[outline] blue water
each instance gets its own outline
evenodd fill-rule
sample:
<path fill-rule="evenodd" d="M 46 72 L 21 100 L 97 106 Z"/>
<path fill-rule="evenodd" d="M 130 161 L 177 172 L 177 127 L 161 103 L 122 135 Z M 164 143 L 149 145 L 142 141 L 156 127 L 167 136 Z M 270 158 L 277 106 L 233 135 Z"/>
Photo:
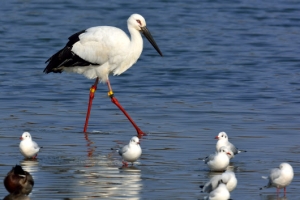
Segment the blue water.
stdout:
<path fill-rule="evenodd" d="M 300 101 L 300 4 L 296 1 L 272 1 L 266 2 L 242 0 L 238 1 L 153 1 L 149 2 L 135 1 L 72 1 L 12 0 L 1 2 L 0 13 L 0 88 L 1 150 L 0 173 L 2 180 L 13 165 L 20 164 L 33 175 L 35 182 L 34 188 L 29 197 L 33 199 L 201 199 L 208 194 L 200 193 L 200 187 L 212 174 L 200 159 L 215 151 L 214 137 L 221 131 L 226 131 L 232 143 L 248 152 L 235 157 L 232 161 L 239 185 L 231 194 L 232 199 L 292 200 L 299 199 L 300 175 L 299 159 Z M 127 144 L 130 138 L 136 134 L 135 130 L 108 97 L 106 85 L 99 85 L 94 102 L 87 135 L 82 133 L 88 99 L 89 88 L 94 82 L 76 74 L 43 74 L 46 60 L 65 45 L 69 36 L 76 32 L 92 26 L 105 25 L 116 26 L 127 31 L 126 19 L 133 13 L 140 13 L 146 18 L 147 25 L 165 57 L 160 57 L 145 38 L 144 51 L 136 64 L 120 76 L 109 77 L 116 97 L 143 131 L 149 133 L 140 141 L 144 153 L 134 167 L 121 169 L 121 159 L 111 148 Z M 286 197 L 276 197 L 276 189 L 258 190 L 267 183 L 260 177 L 267 175 L 270 168 L 278 167 L 281 162 L 288 162 L 294 167 L 295 175 L 293 182 L 288 188 Z M 37 143 L 44 147 L 38 156 L 37 161 L 24 161 L 18 149 L 19 138 L 24 131 L 29 131 Z M 3 185 L 0 189 L 0 196 L 5 197 L 7 193 Z"/>

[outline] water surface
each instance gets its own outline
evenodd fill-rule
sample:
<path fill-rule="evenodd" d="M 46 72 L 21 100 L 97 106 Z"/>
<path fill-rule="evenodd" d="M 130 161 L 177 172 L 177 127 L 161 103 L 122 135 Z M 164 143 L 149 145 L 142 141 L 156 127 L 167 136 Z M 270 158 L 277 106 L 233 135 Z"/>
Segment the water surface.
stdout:
<path fill-rule="evenodd" d="M 299 199 L 299 143 L 300 55 L 300 9 L 298 1 L 278 1 L 266 2 L 241 0 L 228 2 L 218 1 L 155 1 L 149 2 L 133 1 L 129 2 L 109 1 L 57 1 L 47 2 L 39 0 L 25 1 L 12 0 L 3 2 L 0 11 L 0 68 L 0 100 L 1 120 L 0 133 L 2 150 L 0 168 L 2 179 L 14 164 L 20 164 L 34 176 L 35 184 L 30 199 L 203 199 L 207 194 L 201 194 L 199 186 L 207 181 L 212 174 L 200 159 L 215 151 L 215 136 L 222 131 L 226 131 L 232 143 L 248 152 L 235 157 L 231 164 L 238 179 L 238 186 L 231 194 L 231 199 L 257 199 L 261 200 L 286 199 Z M 121 159 L 111 148 L 125 145 L 136 132 L 127 120 L 106 95 L 108 87 L 99 84 L 94 103 L 87 135 L 82 133 L 88 98 L 88 91 L 93 82 L 78 74 L 43 74 L 44 62 L 54 53 L 64 46 L 69 36 L 78 31 L 92 26 L 105 25 L 117 26 L 127 31 L 126 19 L 133 13 L 143 14 L 147 21 L 147 25 L 164 55 L 160 57 L 145 39 L 143 54 L 136 64 L 122 75 L 110 78 L 116 96 L 142 130 L 148 133 L 141 141 L 143 155 L 133 167 L 121 168 Z M 270 168 L 277 167 L 282 162 L 288 162 L 294 167 L 295 177 L 285 198 L 277 198 L 275 189 L 258 190 L 267 183 L 260 177 L 267 175 Z M 24 131 L 29 131 L 37 143 L 44 147 L 36 161 L 24 161 L 18 149 L 19 138 Z M 0 189 L 0 196 L 5 197 L 7 193 L 3 185 Z"/>

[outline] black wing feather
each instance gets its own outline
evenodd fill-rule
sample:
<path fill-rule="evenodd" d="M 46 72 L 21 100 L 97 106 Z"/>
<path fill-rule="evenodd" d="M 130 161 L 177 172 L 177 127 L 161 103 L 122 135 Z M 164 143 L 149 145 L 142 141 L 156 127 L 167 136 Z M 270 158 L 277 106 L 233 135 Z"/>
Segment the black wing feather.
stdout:
<path fill-rule="evenodd" d="M 81 31 L 74 34 L 68 38 L 69 40 L 65 47 L 56 53 L 48 59 L 45 63 L 49 63 L 48 64 L 44 70 L 45 73 L 49 73 L 52 72 L 56 73 L 60 73 L 63 71 L 63 67 L 85 66 L 94 65 L 99 65 L 95 63 L 91 63 L 81 58 L 73 52 L 72 53 L 72 48 L 74 44 L 80 40 L 78 36 L 86 31 L 84 30 Z"/>

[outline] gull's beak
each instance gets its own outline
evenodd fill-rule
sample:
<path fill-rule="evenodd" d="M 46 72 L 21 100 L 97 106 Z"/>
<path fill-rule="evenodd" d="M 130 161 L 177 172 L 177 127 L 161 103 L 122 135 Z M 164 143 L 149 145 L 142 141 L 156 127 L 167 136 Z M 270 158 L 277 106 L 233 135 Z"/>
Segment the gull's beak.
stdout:
<path fill-rule="evenodd" d="M 148 40 L 160 55 L 163 56 L 159 48 L 156 43 L 151 34 L 147 28 L 146 26 L 142 27 L 141 26 L 141 31 L 143 34 Z"/>
<path fill-rule="evenodd" d="M 20 136 L 20 140 L 23 140 L 22 136 L 21 138 Z"/>
<path fill-rule="evenodd" d="M 227 153 L 228 155 L 232 155 L 228 152 Z"/>
<path fill-rule="evenodd" d="M 218 135 L 217 137 L 216 135 L 215 139 L 219 139 Z"/>

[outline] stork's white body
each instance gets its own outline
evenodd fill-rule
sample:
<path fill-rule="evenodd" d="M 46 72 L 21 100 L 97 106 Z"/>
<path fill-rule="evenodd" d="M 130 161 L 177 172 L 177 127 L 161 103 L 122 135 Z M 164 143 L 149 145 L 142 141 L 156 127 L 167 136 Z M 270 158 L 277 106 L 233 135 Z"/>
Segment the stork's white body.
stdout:
<path fill-rule="evenodd" d="M 125 32 L 118 28 L 109 26 L 100 26 L 94 27 L 88 29 L 83 33 L 78 36 L 80 40 L 73 45 L 72 51 L 77 55 L 83 59 L 91 63 L 98 63 L 98 66 L 93 65 L 87 66 L 64 67 L 64 71 L 69 72 L 73 72 L 81 74 L 85 76 L 90 79 L 94 79 L 98 77 L 100 82 L 107 82 L 109 73 L 113 73 L 113 75 L 119 75 L 125 71 L 133 65 L 137 61 L 140 56 L 142 52 L 143 46 L 143 40 L 140 33 L 135 29 L 128 27 L 131 34 L 131 39 L 127 36 Z"/>

